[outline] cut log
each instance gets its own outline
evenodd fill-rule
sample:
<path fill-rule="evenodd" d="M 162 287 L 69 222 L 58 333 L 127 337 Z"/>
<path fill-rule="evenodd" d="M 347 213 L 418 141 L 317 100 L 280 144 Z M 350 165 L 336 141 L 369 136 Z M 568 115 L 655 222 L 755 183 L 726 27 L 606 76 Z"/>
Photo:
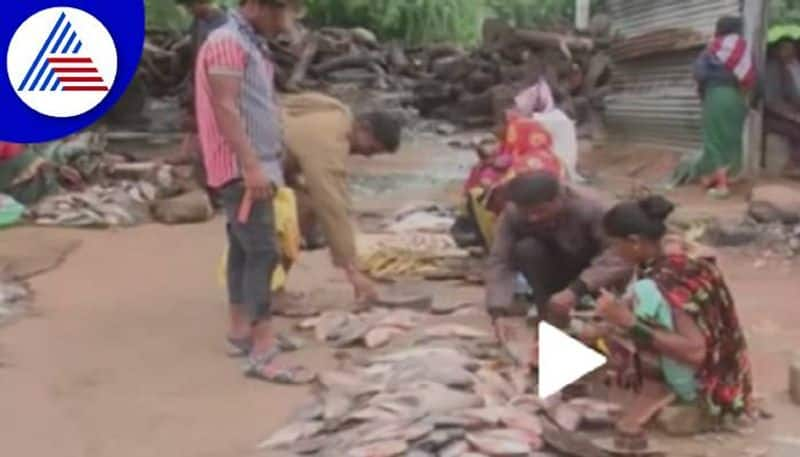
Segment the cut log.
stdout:
<path fill-rule="evenodd" d="M 286 83 L 286 89 L 289 91 L 299 91 L 301 84 L 306 77 L 306 75 L 318 51 L 318 42 L 315 36 L 312 33 L 307 39 L 303 46 L 299 59 L 292 71 L 291 75 Z"/>
<path fill-rule="evenodd" d="M 522 29 L 517 29 L 514 33 L 514 39 L 527 45 L 534 48 L 542 48 L 559 49 L 563 51 L 565 48 L 571 51 L 583 51 L 585 52 L 594 50 L 594 42 L 590 39 L 566 35 L 550 32 L 546 32 Z"/>
<path fill-rule="evenodd" d="M 380 63 L 381 59 L 379 55 L 372 53 L 365 53 L 360 55 L 349 55 L 331 59 L 321 64 L 314 66 L 313 69 L 314 73 L 321 76 L 334 71 L 357 68 L 369 68 L 372 63 Z"/>

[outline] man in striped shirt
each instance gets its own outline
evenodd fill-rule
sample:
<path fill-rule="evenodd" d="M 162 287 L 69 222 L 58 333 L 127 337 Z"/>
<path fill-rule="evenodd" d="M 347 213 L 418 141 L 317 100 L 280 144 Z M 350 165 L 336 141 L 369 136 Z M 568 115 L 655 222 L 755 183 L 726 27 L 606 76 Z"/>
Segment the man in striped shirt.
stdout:
<path fill-rule="evenodd" d="M 282 165 L 282 139 L 280 117 L 274 83 L 275 68 L 266 39 L 278 35 L 291 27 L 297 0 L 241 0 L 239 8 L 231 12 L 229 21 L 210 35 L 198 53 L 196 69 L 196 113 L 208 185 L 217 191 L 226 215 L 229 246 L 227 277 L 231 322 L 228 340 L 242 355 L 249 354 L 248 375 L 271 381 L 288 383 L 299 379 L 295 370 L 279 368 L 273 361 L 280 352 L 270 328 L 270 283 L 264 279 L 270 277 L 279 259 L 271 197 L 275 187 L 283 184 Z"/>

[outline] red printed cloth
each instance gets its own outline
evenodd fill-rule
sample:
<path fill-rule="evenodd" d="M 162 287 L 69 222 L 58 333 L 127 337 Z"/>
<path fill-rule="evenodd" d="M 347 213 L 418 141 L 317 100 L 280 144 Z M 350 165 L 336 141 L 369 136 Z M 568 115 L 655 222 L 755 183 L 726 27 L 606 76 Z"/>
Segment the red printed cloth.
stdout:
<path fill-rule="evenodd" d="M 15 157 L 22 153 L 26 147 L 24 144 L 20 144 L 4 142 L 0 142 L 0 161 L 7 160 Z"/>
<path fill-rule="evenodd" d="M 565 169 L 553 150 L 553 141 L 549 132 L 537 121 L 514 114 L 509 114 L 504 141 L 490 157 L 473 167 L 465 185 L 466 193 L 477 187 L 492 191 L 497 189 L 520 173 L 543 170 L 551 173 L 561 179 L 565 178 Z M 493 212 L 500 213 L 505 202 L 495 199 L 490 208 Z"/>
<path fill-rule="evenodd" d="M 656 283 L 665 299 L 674 308 L 683 311 L 692 317 L 705 337 L 707 350 L 705 362 L 697 374 L 701 397 L 712 416 L 719 417 L 728 414 L 738 415 L 750 411 L 753 388 L 751 369 L 744 333 L 739 321 L 732 296 L 719 270 L 712 261 L 704 259 L 694 259 L 684 255 L 672 255 L 658 259 L 643 269 L 642 277 L 651 279 Z"/>
<path fill-rule="evenodd" d="M 751 47 L 747 41 L 739 35 L 731 34 L 713 39 L 709 46 L 709 52 L 730 71 L 734 74 L 744 89 L 750 89 L 754 87 L 756 80 L 756 74 Z"/>

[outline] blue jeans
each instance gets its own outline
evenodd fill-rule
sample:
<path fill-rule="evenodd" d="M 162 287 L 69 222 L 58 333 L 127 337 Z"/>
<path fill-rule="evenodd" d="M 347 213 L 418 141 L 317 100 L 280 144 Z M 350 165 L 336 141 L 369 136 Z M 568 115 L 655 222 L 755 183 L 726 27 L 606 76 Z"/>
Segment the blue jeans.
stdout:
<path fill-rule="evenodd" d="M 219 189 L 218 193 L 227 219 L 227 234 L 229 246 L 227 265 L 227 285 L 230 304 L 242 307 L 242 312 L 254 323 L 270 318 L 271 293 L 270 280 L 280 258 L 278 244 L 276 239 L 274 209 L 271 201 L 258 201 L 253 203 L 249 219 L 244 223 L 239 222 L 238 215 L 245 191 L 242 180 L 236 180 Z"/>

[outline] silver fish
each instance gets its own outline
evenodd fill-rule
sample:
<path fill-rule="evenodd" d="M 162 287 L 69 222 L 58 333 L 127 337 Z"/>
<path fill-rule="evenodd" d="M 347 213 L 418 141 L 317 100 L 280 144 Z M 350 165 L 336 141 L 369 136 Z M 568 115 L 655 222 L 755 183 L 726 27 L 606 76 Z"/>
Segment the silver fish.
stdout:
<path fill-rule="evenodd" d="M 406 331 L 395 327 L 379 326 L 368 331 L 364 338 L 366 347 L 370 349 L 374 349 L 385 346 L 394 338 L 398 336 L 404 335 Z"/>
<path fill-rule="evenodd" d="M 424 333 L 426 336 L 438 338 L 453 338 L 476 339 L 488 339 L 492 338 L 490 333 L 467 326 L 456 324 L 444 324 L 425 329 Z"/>
<path fill-rule="evenodd" d="M 465 441 L 457 441 L 449 444 L 438 453 L 440 457 L 460 457 L 470 450 L 470 445 Z"/>
<path fill-rule="evenodd" d="M 326 342 L 334 336 L 338 330 L 347 325 L 350 319 L 350 315 L 343 312 L 328 312 L 321 316 L 315 328 L 315 335 L 318 341 L 322 342 Z"/>
<path fill-rule="evenodd" d="M 400 440 L 394 440 L 376 443 L 350 450 L 346 455 L 350 457 L 391 457 L 403 455 L 408 450 L 408 446 L 407 442 Z"/>
<path fill-rule="evenodd" d="M 258 449 L 268 449 L 282 447 L 302 439 L 311 438 L 323 429 L 323 423 L 318 421 L 303 422 L 290 425 L 276 432 L 269 438 L 258 445 Z"/>
<path fill-rule="evenodd" d="M 349 413 L 353 407 L 353 402 L 352 398 L 338 391 L 330 391 L 325 394 L 324 399 L 323 418 L 325 421 L 329 421 L 341 418 Z"/>
<path fill-rule="evenodd" d="M 568 403 L 562 403 L 555 408 L 552 414 L 555 421 L 562 429 L 573 432 L 578 429 L 582 421 L 583 417 L 581 409 Z"/>
<path fill-rule="evenodd" d="M 500 422 L 509 428 L 523 431 L 537 436 L 541 436 L 543 432 L 542 424 L 538 416 L 513 408 L 505 408 L 500 417 Z"/>
<path fill-rule="evenodd" d="M 467 434 L 467 441 L 477 450 L 490 456 L 501 456 L 505 457 L 516 456 L 528 456 L 532 449 L 528 443 L 528 439 L 524 434 L 508 430 L 492 430 L 482 432 Z"/>

